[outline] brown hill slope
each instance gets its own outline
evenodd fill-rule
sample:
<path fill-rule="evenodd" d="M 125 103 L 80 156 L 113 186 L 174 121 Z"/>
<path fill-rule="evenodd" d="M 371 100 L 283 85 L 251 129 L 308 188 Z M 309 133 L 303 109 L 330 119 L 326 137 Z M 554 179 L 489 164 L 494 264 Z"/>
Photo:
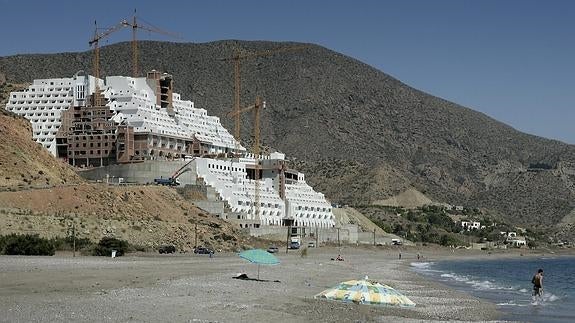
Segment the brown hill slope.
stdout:
<path fill-rule="evenodd" d="M 33 232 L 48 237 L 60 236 L 65 237 L 71 224 L 75 223 L 79 237 L 97 241 L 105 236 L 113 236 L 144 247 L 156 247 L 162 244 L 175 244 L 179 250 L 191 250 L 196 242 L 196 223 L 198 236 L 197 240 L 198 244 L 231 250 L 247 243 L 243 235 L 226 222 L 206 214 L 181 197 L 174 189 L 158 186 L 110 186 L 102 184 L 81 184 L 72 186 L 9 192 L 0 192 L 0 234 Z"/>
<path fill-rule="evenodd" d="M 16 86 L 5 84 L 0 86 L 0 109 L 0 190 L 36 187 L 43 187 L 64 184 L 82 183 L 81 178 L 67 165 L 53 158 L 50 153 L 32 140 L 32 131 L 30 123 L 25 119 L 9 112 L 4 109 L 4 99 L 8 97 L 6 92 L 24 87 L 22 85 Z"/>
<path fill-rule="evenodd" d="M 309 45 L 307 49 L 242 61 L 242 105 L 250 104 L 258 93 L 267 100 L 267 109 L 262 116 L 263 143 L 295 157 L 294 164 L 306 173 L 309 181 L 334 201 L 350 204 L 381 200 L 414 187 L 435 201 L 490 209 L 520 224 L 527 225 L 542 222 L 549 225 L 555 224 L 573 209 L 572 202 L 575 198 L 575 146 L 522 133 L 483 114 L 411 88 L 386 74 L 358 61 L 316 45 Z M 197 107 L 208 109 L 208 113 L 220 116 L 224 125 L 230 130 L 233 122 L 224 116 L 232 105 L 232 64 L 219 58 L 231 57 L 234 49 L 251 52 L 292 45 L 293 43 L 223 41 L 203 44 L 185 44 L 141 42 L 142 70 L 157 69 L 173 73 L 176 81 L 176 91 L 195 101 Z M 11 82 L 30 81 L 35 78 L 70 76 L 81 69 L 90 71 L 92 53 L 64 53 L 49 55 L 23 55 L 0 58 L 0 71 Z M 129 42 L 102 48 L 103 75 L 129 75 Z M 242 122 L 244 140 L 249 143 L 251 129 L 250 118 L 246 116 Z"/>

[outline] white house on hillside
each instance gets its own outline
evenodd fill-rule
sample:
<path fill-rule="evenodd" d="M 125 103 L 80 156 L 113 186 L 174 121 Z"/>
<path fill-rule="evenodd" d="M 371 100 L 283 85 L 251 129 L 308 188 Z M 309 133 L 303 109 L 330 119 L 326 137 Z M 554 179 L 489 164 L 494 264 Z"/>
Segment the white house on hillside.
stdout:
<path fill-rule="evenodd" d="M 468 231 L 475 230 L 479 230 L 481 227 L 480 222 L 472 221 L 461 221 L 461 225 L 464 230 Z"/>

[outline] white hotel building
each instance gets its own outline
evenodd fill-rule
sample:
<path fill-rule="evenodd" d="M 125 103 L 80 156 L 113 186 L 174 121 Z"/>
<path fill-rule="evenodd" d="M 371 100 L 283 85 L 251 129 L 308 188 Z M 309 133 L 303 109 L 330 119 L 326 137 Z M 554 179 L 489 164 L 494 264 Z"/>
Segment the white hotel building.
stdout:
<path fill-rule="evenodd" d="M 222 126 L 218 117 L 208 115 L 206 110 L 195 108 L 193 102 L 181 99 L 180 95 L 172 91 L 172 76 L 152 71 L 145 77 L 136 78 L 120 76 L 107 77 L 105 81 L 79 73 L 70 78 L 60 78 L 36 80 L 24 91 L 11 93 L 6 109 L 27 118 L 32 124 L 33 138 L 57 157 L 79 167 L 94 167 L 133 162 L 156 163 L 166 159 L 177 159 L 187 155 L 202 156 L 210 155 L 215 158 L 199 158 L 195 161 L 197 177 L 216 190 L 234 214 L 243 220 L 250 220 L 259 225 L 290 225 L 325 228 L 333 227 L 335 223 L 331 207 L 322 193 L 316 192 L 306 183 L 304 174 L 285 168 L 285 155 L 274 153 L 260 160 L 259 193 L 257 198 L 255 192 L 255 159 L 249 155 L 231 160 L 215 159 L 216 155 L 239 151 L 245 154 L 245 148 L 237 145 L 232 135 Z M 101 94 L 101 105 L 95 105 L 96 80 Z M 255 208 L 256 199 L 261 204 Z"/>

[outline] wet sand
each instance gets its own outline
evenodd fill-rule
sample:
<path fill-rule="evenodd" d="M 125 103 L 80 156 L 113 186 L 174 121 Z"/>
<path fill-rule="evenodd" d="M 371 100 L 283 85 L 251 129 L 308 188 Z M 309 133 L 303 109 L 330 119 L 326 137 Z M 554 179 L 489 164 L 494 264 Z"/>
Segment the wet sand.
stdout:
<path fill-rule="evenodd" d="M 401 261 L 396 249 L 344 247 L 308 248 L 308 257 L 301 257 L 299 251 L 290 251 L 288 255 L 283 249 L 277 255 L 282 264 L 271 266 L 260 266 L 260 279 L 271 280 L 267 282 L 231 279 L 238 273 L 246 273 L 254 279 L 257 275 L 257 266 L 249 263 L 232 253 L 220 253 L 211 258 L 205 255 L 182 254 L 170 255 L 144 254 L 115 258 L 87 257 L 72 257 L 68 254 L 47 257 L 0 256 L 0 322 L 7 322 L 162 322 L 375 322 L 464 321 L 495 321 L 499 316 L 495 305 L 475 298 L 418 275 L 411 270 L 410 264 L 417 261 L 416 254 L 421 251 L 423 261 L 465 257 L 496 257 L 485 253 L 463 252 L 452 253 L 443 249 L 415 250 L 403 249 Z M 390 285 L 414 301 L 418 305 L 413 308 L 384 307 L 343 303 L 313 299 L 314 295 L 343 281 L 366 277 Z M 345 261 L 332 261 L 340 253 Z"/>

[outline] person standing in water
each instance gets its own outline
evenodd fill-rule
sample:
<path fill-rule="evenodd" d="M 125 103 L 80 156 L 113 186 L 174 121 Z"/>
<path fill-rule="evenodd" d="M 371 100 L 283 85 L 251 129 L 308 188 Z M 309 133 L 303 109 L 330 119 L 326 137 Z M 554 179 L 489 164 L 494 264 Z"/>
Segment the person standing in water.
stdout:
<path fill-rule="evenodd" d="M 532 280 L 533 288 L 533 296 L 537 296 L 541 297 L 542 296 L 543 288 L 543 270 L 539 269 L 537 273 L 533 276 Z"/>

